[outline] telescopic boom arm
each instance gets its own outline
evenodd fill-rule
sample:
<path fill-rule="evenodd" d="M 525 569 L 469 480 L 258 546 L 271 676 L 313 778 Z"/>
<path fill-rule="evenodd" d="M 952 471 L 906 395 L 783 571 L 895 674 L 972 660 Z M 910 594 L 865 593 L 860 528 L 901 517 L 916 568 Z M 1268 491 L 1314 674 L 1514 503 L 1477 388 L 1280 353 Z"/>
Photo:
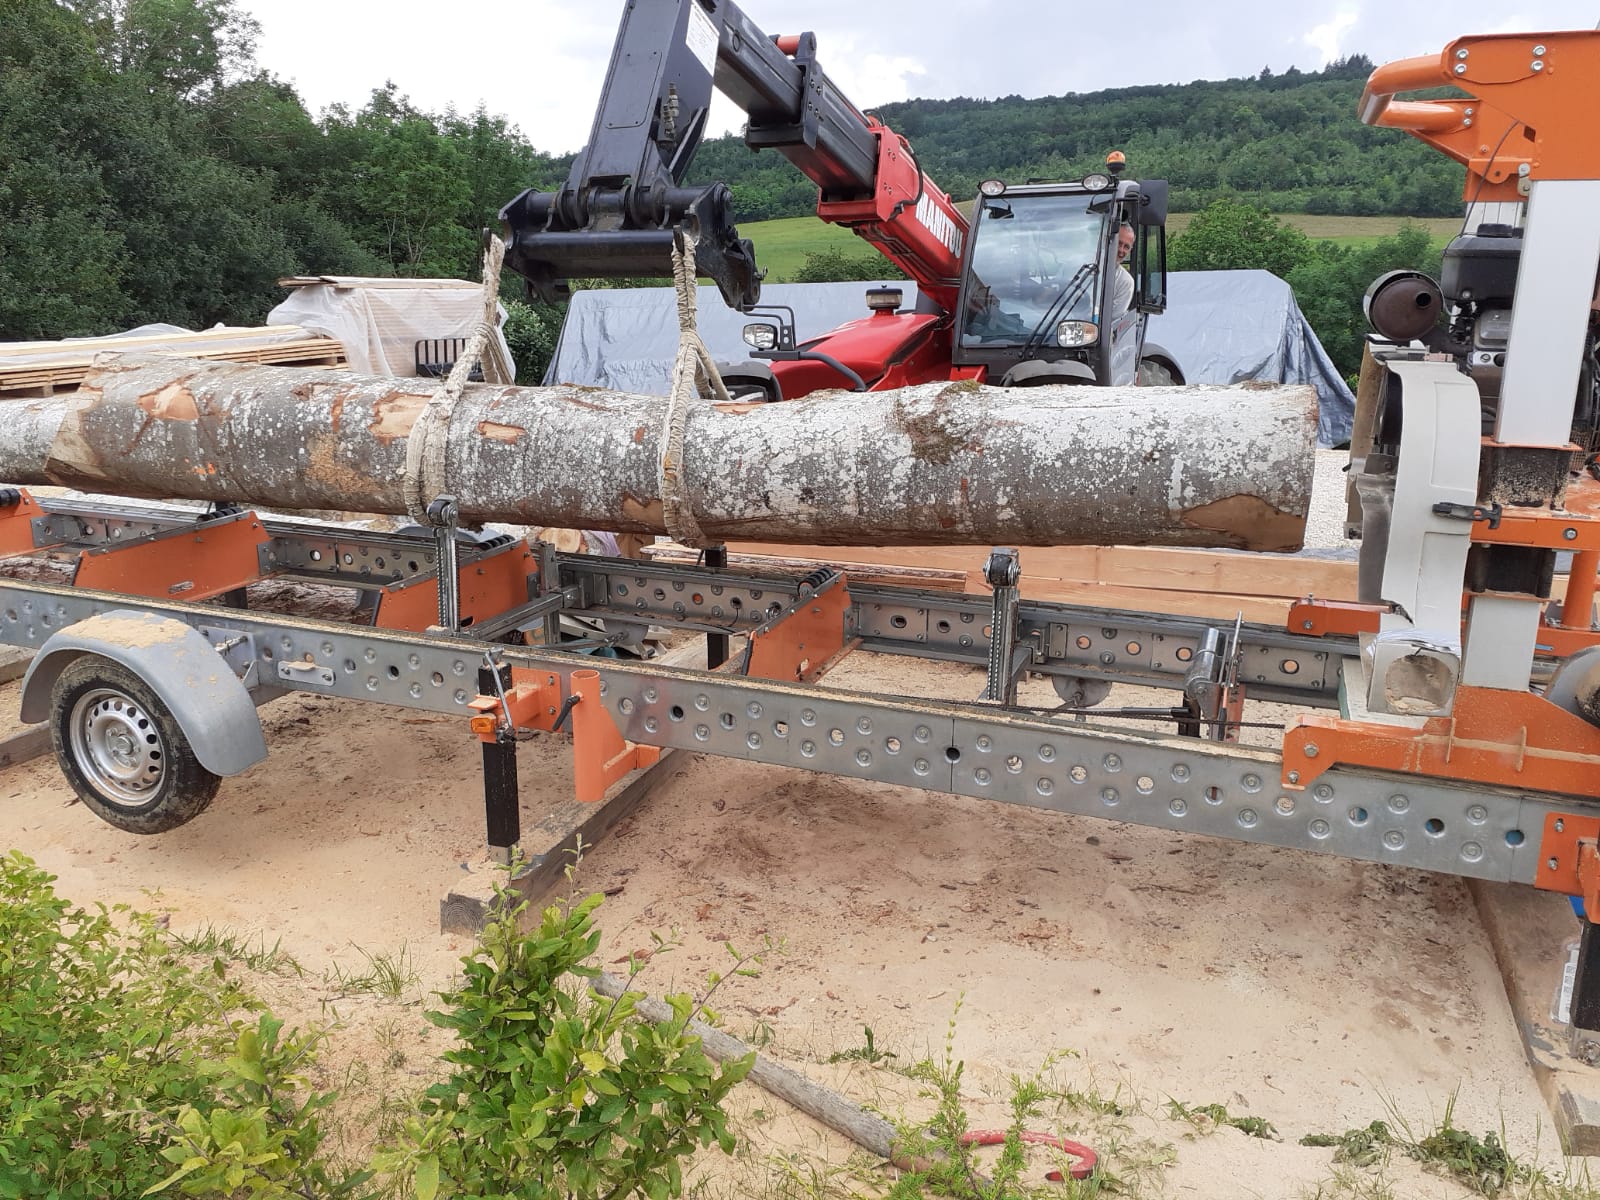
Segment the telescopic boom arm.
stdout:
<path fill-rule="evenodd" d="M 946 309 L 954 303 L 967 224 L 947 195 L 923 176 L 905 140 L 852 105 L 816 64 L 814 35 L 769 38 L 730 0 L 627 0 L 591 135 L 560 192 L 523 192 L 501 211 L 509 232 L 506 262 L 548 300 L 557 297 L 572 276 L 668 275 L 672 229 L 684 224 L 695 238 L 697 269 L 717 283 L 729 305 L 746 308 L 758 300 L 760 278 L 749 242 L 737 237 L 727 185 L 681 186 L 706 126 L 713 84 L 748 114 L 745 142 L 753 149 L 775 148 L 819 185 L 818 217 L 852 228 L 916 281 L 927 295 Z"/>

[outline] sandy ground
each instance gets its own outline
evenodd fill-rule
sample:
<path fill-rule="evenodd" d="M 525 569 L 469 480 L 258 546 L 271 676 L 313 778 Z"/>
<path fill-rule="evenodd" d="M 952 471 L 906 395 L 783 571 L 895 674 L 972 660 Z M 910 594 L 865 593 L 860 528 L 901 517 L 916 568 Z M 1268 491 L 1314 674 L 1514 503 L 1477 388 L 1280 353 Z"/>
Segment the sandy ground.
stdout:
<path fill-rule="evenodd" d="M 1132 1195 L 1198 1197 L 1342 1195 L 1329 1150 L 1297 1146 L 1300 1136 L 1402 1117 L 1427 1133 L 1453 1098 L 1458 1126 L 1501 1132 L 1515 1150 L 1561 1171 L 1546 1109 L 1527 1070 L 1493 956 L 1464 885 L 1451 878 L 755 765 L 699 757 L 582 861 L 574 888 L 612 892 L 600 911 L 602 966 L 651 946 L 653 930 L 680 942 L 652 962 L 640 982 L 655 994 L 690 986 L 727 959 L 721 943 L 781 942 L 758 978 L 731 982 L 718 999 L 728 1031 L 889 1114 L 928 1111 L 898 1067 L 941 1053 L 951 1020 L 974 1126 L 1002 1123 L 1008 1075 L 1036 1071 L 1052 1049 L 1072 1052 L 1049 1076 L 1066 1095 L 1045 1121 L 1100 1147 Z M 477 747 L 457 721 L 298 695 L 263 708 L 270 758 L 226 784 L 210 810 L 184 828 L 149 839 L 117 832 L 77 805 L 48 757 L 0 776 L 9 844 L 38 860 L 74 901 L 123 901 L 168 914 L 173 930 L 222 929 L 286 950 L 302 968 L 257 980 L 273 1004 L 298 1022 L 334 1021 L 319 1082 L 344 1088 L 351 1146 L 428 1077 L 440 1037 L 421 1017 L 430 993 L 449 982 L 470 940 L 437 932 L 439 898 L 465 872 L 485 871 Z M 748 1086 L 736 1103 L 745 1146 L 732 1164 L 715 1155 L 698 1163 L 706 1195 L 850 1193 L 880 1178 L 841 1140 Z M 976 695 L 982 679 L 969 668 L 855 656 L 830 681 L 832 685 L 940 695 Z M 571 786 L 564 745 L 536 740 L 520 755 L 525 829 Z M 1169 1113 L 1169 1099 L 1268 1119 L 1282 1142 L 1196 1126 Z M 338 980 L 401 954 L 415 975 L 398 1001 L 352 992 Z M 1400 1197 L 1468 1194 L 1397 1158 L 1378 1179 Z M 866 1028 L 892 1060 L 828 1064 L 829 1056 L 864 1046 Z M 17 684 L 0 689 L 0 714 L 14 722 Z"/>

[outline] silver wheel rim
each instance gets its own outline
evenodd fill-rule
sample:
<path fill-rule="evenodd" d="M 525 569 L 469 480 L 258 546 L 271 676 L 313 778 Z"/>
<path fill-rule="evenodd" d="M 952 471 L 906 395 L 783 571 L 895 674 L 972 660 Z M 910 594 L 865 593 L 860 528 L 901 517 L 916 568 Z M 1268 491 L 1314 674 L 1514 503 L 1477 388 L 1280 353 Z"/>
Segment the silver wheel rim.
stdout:
<path fill-rule="evenodd" d="M 153 803 L 166 774 L 166 750 L 154 719 L 139 703 L 120 691 L 105 688 L 88 691 L 75 702 L 69 719 L 70 739 L 74 759 L 93 789 L 120 804 L 143 807 Z"/>

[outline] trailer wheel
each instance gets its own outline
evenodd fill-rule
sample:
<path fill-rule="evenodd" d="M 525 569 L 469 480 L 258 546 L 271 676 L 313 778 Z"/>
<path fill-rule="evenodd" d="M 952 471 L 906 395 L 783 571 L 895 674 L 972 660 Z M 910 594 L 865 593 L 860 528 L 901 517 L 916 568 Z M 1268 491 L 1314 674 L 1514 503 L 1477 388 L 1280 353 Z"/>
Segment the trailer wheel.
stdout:
<path fill-rule="evenodd" d="M 112 826 L 131 833 L 154 834 L 181 826 L 203 811 L 216 795 L 221 779 L 198 763 L 187 737 L 166 705 L 136 673 L 108 658 L 90 654 L 68 663 L 57 679 L 51 692 L 51 729 L 54 752 L 67 780 L 88 808 Z"/>

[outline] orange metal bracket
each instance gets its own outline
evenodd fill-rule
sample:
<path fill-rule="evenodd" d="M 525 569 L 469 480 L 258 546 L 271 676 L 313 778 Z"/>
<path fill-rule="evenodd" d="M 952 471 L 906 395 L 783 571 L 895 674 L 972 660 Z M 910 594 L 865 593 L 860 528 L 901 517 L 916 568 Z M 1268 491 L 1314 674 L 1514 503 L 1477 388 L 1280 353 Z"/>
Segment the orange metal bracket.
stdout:
<path fill-rule="evenodd" d="M 1369 78 L 1358 108 L 1362 122 L 1405 130 L 1468 167 L 1464 196 L 1481 201 L 1518 200 L 1523 169 L 1529 179 L 1591 179 L 1600 174 L 1600 146 L 1590 134 L 1594 81 L 1600 74 L 1600 35 L 1590 30 L 1463 37 L 1452 42 L 1438 55 L 1406 59 L 1377 68 Z M 1473 93 L 1465 99 L 1394 102 L 1394 93 L 1454 85 Z"/>
<path fill-rule="evenodd" d="M 652 765 L 661 758 L 661 748 L 634 744 L 624 739 L 601 699 L 599 673 L 592 669 L 579 669 L 570 673 L 571 692 L 578 699 L 571 711 L 574 756 L 574 776 L 578 801 L 589 803 L 601 801 L 610 786 L 633 770 Z"/>
<path fill-rule="evenodd" d="M 477 714 L 470 719 L 470 727 L 481 742 L 495 743 L 508 723 L 511 730 L 538 729 L 548 731 L 552 729 L 562 701 L 560 678 L 551 672 L 513 667 L 511 685 L 506 688 L 505 704 L 497 695 L 477 695 L 467 706 Z"/>
<path fill-rule="evenodd" d="M 845 581 L 841 578 L 838 583 L 802 599 L 790 615 L 769 627 L 751 635 L 746 676 L 753 678 L 799 682 L 814 682 L 847 651 L 844 630 L 850 599 Z"/>
<path fill-rule="evenodd" d="M 1337 636 L 1352 636 L 1368 632 L 1376 632 L 1379 628 L 1381 616 L 1390 610 L 1387 605 L 1364 604 L 1350 601 L 1319 600 L 1309 596 L 1292 604 L 1287 623 L 1289 632 L 1314 637 Z"/>
<path fill-rule="evenodd" d="M 1600 817 L 1553 813 L 1547 815 L 1538 849 L 1539 858 L 1534 883 L 1539 889 L 1584 897 L 1586 915 L 1593 921 L 1600 916 Z"/>
<path fill-rule="evenodd" d="M 16 503 L 0 510 L 0 558 L 29 552 L 36 549 L 31 521 L 44 514 L 37 503 L 25 489 L 16 489 L 19 497 Z"/>
<path fill-rule="evenodd" d="M 1283 746 L 1283 781 L 1286 787 L 1304 788 L 1336 764 L 1340 764 L 1542 791 L 1593 797 L 1600 764 L 1600 729 L 1541 697 L 1528 693 L 1463 686 L 1456 690 L 1453 716 L 1429 718 L 1421 728 L 1347 720 L 1322 714 L 1303 715 L 1286 730 Z"/>
<path fill-rule="evenodd" d="M 464 622 L 489 618 L 529 602 L 527 577 L 534 571 L 537 559 L 523 542 L 485 559 L 463 565 L 459 571 L 460 612 Z M 436 578 L 426 577 L 403 587 L 384 589 L 380 594 L 374 625 L 379 628 L 416 631 L 423 631 L 438 622 L 438 591 Z"/>
<path fill-rule="evenodd" d="M 210 599 L 261 579 L 259 548 L 271 541 L 254 512 L 237 517 L 182 527 L 131 542 L 101 546 L 80 551 L 73 583 L 75 587 L 103 590 L 153 598 L 173 598 L 191 602 Z"/>

